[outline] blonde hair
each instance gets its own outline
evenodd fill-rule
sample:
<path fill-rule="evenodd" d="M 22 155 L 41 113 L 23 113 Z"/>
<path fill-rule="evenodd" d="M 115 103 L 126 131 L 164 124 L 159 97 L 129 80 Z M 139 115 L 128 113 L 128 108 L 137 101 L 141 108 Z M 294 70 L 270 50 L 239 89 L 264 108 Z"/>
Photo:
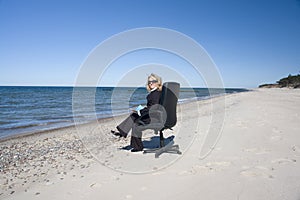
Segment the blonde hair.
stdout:
<path fill-rule="evenodd" d="M 151 78 L 158 81 L 158 83 L 157 81 L 158 86 L 157 90 L 160 91 L 162 91 L 162 78 L 159 76 L 153 73 L 151 73 L 148 77 L 146 85 L 147 90 L 149 91 L 151 90 L 148 83 L 149 79 Z"/>

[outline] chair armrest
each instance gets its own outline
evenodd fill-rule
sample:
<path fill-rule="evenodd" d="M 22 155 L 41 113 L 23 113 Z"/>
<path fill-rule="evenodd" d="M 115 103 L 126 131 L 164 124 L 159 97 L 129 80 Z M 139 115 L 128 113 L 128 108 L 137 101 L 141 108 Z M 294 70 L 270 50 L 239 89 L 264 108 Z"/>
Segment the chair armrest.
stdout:
<path fill-rule="evenodd" d="M 146 116 L 149 115 L 148 117 L 150 117 L 150 124 L 157 123 L 164 125 L 164 124 L 166 121 L 166 112 L 164 108 L 161 105 L 157 104 L 152 106 L 151 106 L 148 112 L 145 112 L 141 115 L 139 120 L 138 121 L 139 124 L 144 126 L 147 125 L 146 123 L 141 120 Z"/>
<path fill-rule="evenodd" d="M 151 122 L 152 123 L 160 123 L 164 125 L 166 121 L 167 115 L 165 110 L 164 107 L 159 104 L 158 104 L 151 106 L 151 107 L 149 111 L 149 114 Z"/>
<path fill-rule="evenodd" d="M 158 123 L 163 123 L 165 122 L 164 117 L 164 112 L 161 110 L 154 110 L 150 112 L 149 113 L 149 114 L 151 122 Z"/>

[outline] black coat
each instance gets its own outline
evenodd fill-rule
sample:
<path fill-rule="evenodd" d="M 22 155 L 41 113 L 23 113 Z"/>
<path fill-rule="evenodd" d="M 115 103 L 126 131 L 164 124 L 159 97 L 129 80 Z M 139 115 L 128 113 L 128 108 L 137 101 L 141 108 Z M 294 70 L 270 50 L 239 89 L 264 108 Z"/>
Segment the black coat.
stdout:
<path fill-rule="evenodd" d="M 161 91 L 155 90 L 153 91 L 151 91 L 147 96 L 147 106 L 141 110 L 140 109 L 141 116 L 141 120 L 146 123 L 150 123 L 150 120 L 149 111 L 151 107 L 152 106 L 156 104 L 159 104 L 160 99 L 161 95 Z"/>

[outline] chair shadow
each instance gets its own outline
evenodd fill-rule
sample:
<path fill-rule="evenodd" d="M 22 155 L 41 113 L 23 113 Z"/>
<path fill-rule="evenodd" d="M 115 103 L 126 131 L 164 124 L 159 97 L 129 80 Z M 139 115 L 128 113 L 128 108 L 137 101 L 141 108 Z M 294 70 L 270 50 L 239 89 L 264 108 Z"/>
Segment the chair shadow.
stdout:
<path fill-rule="evenodd" d="M 145 149 L 152 149 L 159 148 L 160 146 L 160 137 L 158 136 L 154 136 L 149 139 L 151 140 L 143 141 L 144 150 Z M 169 136 L 168 138 L 164 138 L 164 141 L 165 145 L 169 144 L 170 142 L 174 140 L 175 136 Z M 132 149 L 133 148 L 129 145 L 125 146 L 119 149 L 122 150 L 126 150 L 128 151 Z"/>

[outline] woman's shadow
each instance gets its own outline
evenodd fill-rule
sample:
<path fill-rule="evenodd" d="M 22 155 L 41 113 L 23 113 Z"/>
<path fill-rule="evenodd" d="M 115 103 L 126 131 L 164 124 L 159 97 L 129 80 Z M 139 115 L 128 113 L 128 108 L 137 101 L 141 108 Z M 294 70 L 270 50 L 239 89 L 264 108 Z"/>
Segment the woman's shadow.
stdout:
<path fill-rule="evenodd" d="M 153 149 L 160 148 L 160 137 L 158 136 L 154 136 L 149 139 L 151 140 L 147 140 L 143 141 L 144 150 L 145 149 Z M 170 142 L 174 140 L 175 136 L 169 136 L 168 138 L 164 138 L 164 144 L 166 145 L 170 143 Z M 129 145 L 123 147 L 121 147 L 120 150 L 130 150 L 133 148 Z"/>

